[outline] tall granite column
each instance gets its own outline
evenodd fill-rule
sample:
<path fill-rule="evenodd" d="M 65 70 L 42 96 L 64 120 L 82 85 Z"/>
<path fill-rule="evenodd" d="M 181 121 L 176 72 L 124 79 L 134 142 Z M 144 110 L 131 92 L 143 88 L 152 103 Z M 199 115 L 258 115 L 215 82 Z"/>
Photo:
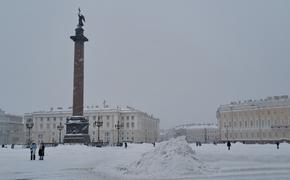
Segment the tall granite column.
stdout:
<path fill-rule="evenodd" d="M 75 30 L 77 35 L 69 37 L 74 41 L 74 71 L 73 100 L 73 116 L 83 116 L 83 102 L 84 92 L 83 94 L 84 86 L 84 42 L 88 41 L 88 39 L 83 35 L 83 31 L 82 27 L 78 26 Z"/>
<path fill-rule="evenodd" d="M 64 137 L 64 143 L 85 143 L 85 144 L 90 142 L 90 138 L 88 132 L 89 128 L 89 124 L 88 120 L 83 116 L 84 82 L 84 42 L 89 41 L 83 34 L 84 31 L 82 27 L 85 20 L 84 16 L 80 12 L 79 8 L 79 23 L 75 31 L 75 36 L 70 37 L 74 42 L 74 71 L 73 94 L 73 111 L 71 117 L 67 118 L 66 123 L 66 133 Z"/>

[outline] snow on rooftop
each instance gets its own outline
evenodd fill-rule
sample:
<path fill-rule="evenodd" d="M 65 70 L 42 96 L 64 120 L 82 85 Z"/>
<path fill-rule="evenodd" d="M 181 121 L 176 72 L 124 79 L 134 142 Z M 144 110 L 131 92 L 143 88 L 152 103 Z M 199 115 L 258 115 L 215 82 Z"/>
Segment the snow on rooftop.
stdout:
<path fill-rule="evenodd" d="M 175 129 L 197 129 L 212 128 L 217 128 L 217 124 L 211 123 L 192 123 L 190 124 L 179 125 L 174 128 Z"/>
<path fill-rule="evenodd" d="M 229 111 L 234 110 L 251 109 L 269 107 L 277 107 L 290 106 L 290 100 L 288 96 L 289 95 L 281 95 L 283 96 L 278 96 L 268 97 L 264 99 L 256 100 L 249 99 L 249 100 L 234 102 L 236 101 L 231 102 L 230 104 L 222 105 L 221 104 L 217 111 Z"/>

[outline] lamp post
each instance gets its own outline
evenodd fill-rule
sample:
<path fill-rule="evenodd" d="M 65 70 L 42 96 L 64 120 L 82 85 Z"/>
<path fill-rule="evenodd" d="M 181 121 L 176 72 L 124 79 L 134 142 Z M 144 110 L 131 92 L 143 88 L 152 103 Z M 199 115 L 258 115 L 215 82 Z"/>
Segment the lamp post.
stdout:
<path fill-rule="evenodd" d="M 97 140 L 98 138 L 97 145 L 99 147 L 101 147 L 100 140 L 99 128 L 103 125 L 103 120 L 102 122 L 100 117 L 98 117 L 98 121 L 94 121 L 93 125 L 94 127 L 97 126 L 98 128 L 98 135 Z"/>
<path fill-rule="evenodd" d="M 34 125 L 33 121 L 30 117 L 30 119 L 27 119 L 26 124 L 26 128 L 28 128 L 29 132 L 29 136 L 28 145 L 30 145 L 31 144 L 30 131 L 33 127 Z"/>
<path fill-rule="evenodd" d="M 59 144 L 61 144 L 61 132 L 64 127 L 64 125 L 62 125 L 61 121 L 60 123 L 57 127 L 57 128 L 59 131 Z"/>
<path fill-rule="evenodd" d="M 103 121 L 99 121 L 101 120 L 99 118 L 97 122 L 96 120 L 93 124 L 94 128 L 96 125 L 98 128 L 98 137 L 97 138 L 99 143 L 100 140 L 99 135 L 100 137 L 99 132 L 99 128 L 103 125 Z"/>
<path fill-rule="evenodd" d="M 115 127 L 117 130 L 117 135 L 118 137 L 117 142 L 117 146 L 120 146 L 121 145 L 119 141 L 119 132 L 120 128 L 123 128 L 123 124 L 118 121 L 116 125 L 115 123 Z"/>

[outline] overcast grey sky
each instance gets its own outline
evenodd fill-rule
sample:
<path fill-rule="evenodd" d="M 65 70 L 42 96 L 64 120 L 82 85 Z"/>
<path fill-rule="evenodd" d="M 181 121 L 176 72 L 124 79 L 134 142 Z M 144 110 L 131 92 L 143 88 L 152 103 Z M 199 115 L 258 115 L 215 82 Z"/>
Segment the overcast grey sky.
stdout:
<path fill-rule="evenodd" d="M 77 8 L 80 7 L 87 20 L 84 27 L 85 35 L 90 39 L 85 45 L 85 105 L 101 105 L 104 99 L 111 105 L 131 106 L 152 114 L 161 120 L 161 128 L 168 128 L 180 124 L 198 122 L 216 122 L 215 112 L 219 105 L 230 103 L 230 101 L 250 99 L 260 99 L 268 96 L 289 94 L 290 88 L 290 1 L 284 0 L 242 0 L 238 1 L 226 0 L 212 1 L 204 0 L 197 1 L 183 0 L 150 0 L 138 1 L 134 0 L 62 1 L 56 0 L 44 1 L 30 0 L 22 1 L 1 1 L 0 12 L 1 34 L 0 50 L 1 54 L 0 67 L 0 107 L 7 112 L 22 115 L 26 112 L 31 112 L 59 106 L 67 107 L 72 105 L 73 59 L 73 42 L 68 36 L 73 35 L 77 22 Z"/>

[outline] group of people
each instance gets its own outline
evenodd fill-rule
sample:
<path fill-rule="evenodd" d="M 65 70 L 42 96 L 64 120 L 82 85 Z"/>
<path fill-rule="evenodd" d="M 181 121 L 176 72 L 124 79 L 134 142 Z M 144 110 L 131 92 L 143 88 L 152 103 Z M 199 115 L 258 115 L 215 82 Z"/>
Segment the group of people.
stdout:
<path fill-rule="evenodd" d="M 32 143 L 30 147 L 31 160 L 35 160 L 37 147 L 36 143 Z M 39 160 L 43 160 L 44 156 L 45 147 L 43 143 L 41 143 L 38 151 L 39 159 Z"/>
<path fill-rule="evenodd" d="M 196 144 L 196 146 L 201 146 L 202 145 L 200 141 L 197 141 Z"/>

